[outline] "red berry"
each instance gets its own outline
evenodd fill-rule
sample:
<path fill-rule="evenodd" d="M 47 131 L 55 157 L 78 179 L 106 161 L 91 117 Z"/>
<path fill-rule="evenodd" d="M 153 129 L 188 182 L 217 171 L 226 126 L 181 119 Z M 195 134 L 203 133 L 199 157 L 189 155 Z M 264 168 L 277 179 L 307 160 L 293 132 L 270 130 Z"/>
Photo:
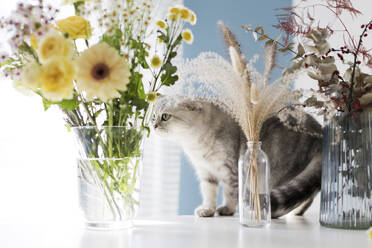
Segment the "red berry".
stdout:
<path fill-rule="evenodd" d="M 357 61 L 356 64 L 361 64 L 361 61 Z"/>
<path fill-rule="evenodd" d="M 344 60 L 343 56 L 339 53 L 337 53 L 337 56 L 342 60 Z"/>
<path fill-rule="evenodd" d="M 369 35 L 366 33 L 365 32 L 364 37 L 367 37 Z"/>
<path fill-rule="evenodd" d="M 364 23 L 362 26 L 361 24 L 361 28 L 364 28 L 365 27 Z"/>

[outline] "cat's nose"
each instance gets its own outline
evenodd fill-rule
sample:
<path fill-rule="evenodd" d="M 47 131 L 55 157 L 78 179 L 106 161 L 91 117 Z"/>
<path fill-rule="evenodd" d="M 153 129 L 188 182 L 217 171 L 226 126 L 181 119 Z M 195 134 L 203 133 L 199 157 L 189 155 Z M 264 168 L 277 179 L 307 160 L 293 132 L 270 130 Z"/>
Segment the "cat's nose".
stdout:
<path fill-rule="evenodd" d="M 158 126 L 156 123 L 154 126 L 155 130 Z"/>

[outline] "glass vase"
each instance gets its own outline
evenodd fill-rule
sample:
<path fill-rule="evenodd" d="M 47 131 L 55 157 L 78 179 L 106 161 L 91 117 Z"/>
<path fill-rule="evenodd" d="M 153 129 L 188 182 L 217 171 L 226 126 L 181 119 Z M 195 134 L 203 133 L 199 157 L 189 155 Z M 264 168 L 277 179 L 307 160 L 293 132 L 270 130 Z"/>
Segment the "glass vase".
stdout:
<path fill-rule="evenodd" d="M 142 132 L 134 128 L 118 127 L 107 127 L 85 126 L 83 127 L 73 127 L 72 129 L 77 146 L 78 153 L 77 158 L 79 197 L 80 206 L 83 212 L 86 221 L 87 227 L 92 228 L 110 229 L 115 228 L 126 228 L 132 226 L 132 221 L 137 211 L 139 203 L 139 188 L 140 184 L 139 177 L 141 162 Z"/>
<path fill-rule="evenodd" d="M 261 142 L 247 142 L 247 150 L 243 156 L 242 155 L 239 161 L 239 213 L 240 223 L 245 226 L 252 227 L 261 227 L 270 224 L 271 218 L 270 197 L 269 178 L 270 174 L 269 161 L 267 156 L 264 151 L 261 150 Z"/>
<path fill-rule="evenodd" d="M 325 128 L 323 140 L 322 182 L 321 197 L 320 222 L 323 226 L 335 228 L 352 229 L 368 229 L 372 224 L 372 143 L 372 115 L 370 111 L 352 115 L 348 114 L 337 114 Z"/>

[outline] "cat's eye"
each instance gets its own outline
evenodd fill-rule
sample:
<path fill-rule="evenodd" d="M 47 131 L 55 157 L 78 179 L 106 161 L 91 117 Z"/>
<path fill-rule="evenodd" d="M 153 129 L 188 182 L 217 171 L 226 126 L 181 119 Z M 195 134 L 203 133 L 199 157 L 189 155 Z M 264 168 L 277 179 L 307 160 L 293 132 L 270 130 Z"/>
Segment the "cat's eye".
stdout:
<path fill-rule="evenodd" d="M 161 120 L 164 121 L 168 121 L 171 117 L 171 115 L 166 113 L 164 113 L 163 115 L 162 113 Z"/>

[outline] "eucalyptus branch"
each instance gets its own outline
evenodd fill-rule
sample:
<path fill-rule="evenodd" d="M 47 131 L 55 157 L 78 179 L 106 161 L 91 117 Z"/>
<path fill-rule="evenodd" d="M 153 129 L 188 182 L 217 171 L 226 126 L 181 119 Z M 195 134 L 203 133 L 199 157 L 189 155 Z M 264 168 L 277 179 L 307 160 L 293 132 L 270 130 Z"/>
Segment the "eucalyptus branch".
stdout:
<path fill-rule="evenodd" d="M 242 26 L 240 27 L 248 32 L 256 33 L 257 34 L 263 36 L 261 35 L 265 35 L 267 37 L 264 39 L 267 39 L 272 42 L 276 42 L 275 43 L 283 48 L 289 49 L 287 50 L 293 53 L 293 54 L 297 54 L 297 52 L 290 48 L 291 47 L 286 46 L 278 40 L 274 38 L 273 38 L 266 34 L 262 31 L 261 30 L 257 31 L 254 31 L 246 26 Z"/>
<path fill-rule="evenodd" d="M 347 106 L 349 111 L 350 112 L 352 108 L 352 97 L 353 91 L 355 84 L 355 74 L 357 62 L 358 57 L 359 53 L 362 43 L 363 38 L 369 27 L 372 23 L 372 20 L 366 24 L 364 29 L 360 36 L 359 35 L 359 40 L 358 45 L 356 50 L 353 54 L 354 57 L 353 66 L 351 78 L 350 88 L 349 91 L 348 102 Z"/>

